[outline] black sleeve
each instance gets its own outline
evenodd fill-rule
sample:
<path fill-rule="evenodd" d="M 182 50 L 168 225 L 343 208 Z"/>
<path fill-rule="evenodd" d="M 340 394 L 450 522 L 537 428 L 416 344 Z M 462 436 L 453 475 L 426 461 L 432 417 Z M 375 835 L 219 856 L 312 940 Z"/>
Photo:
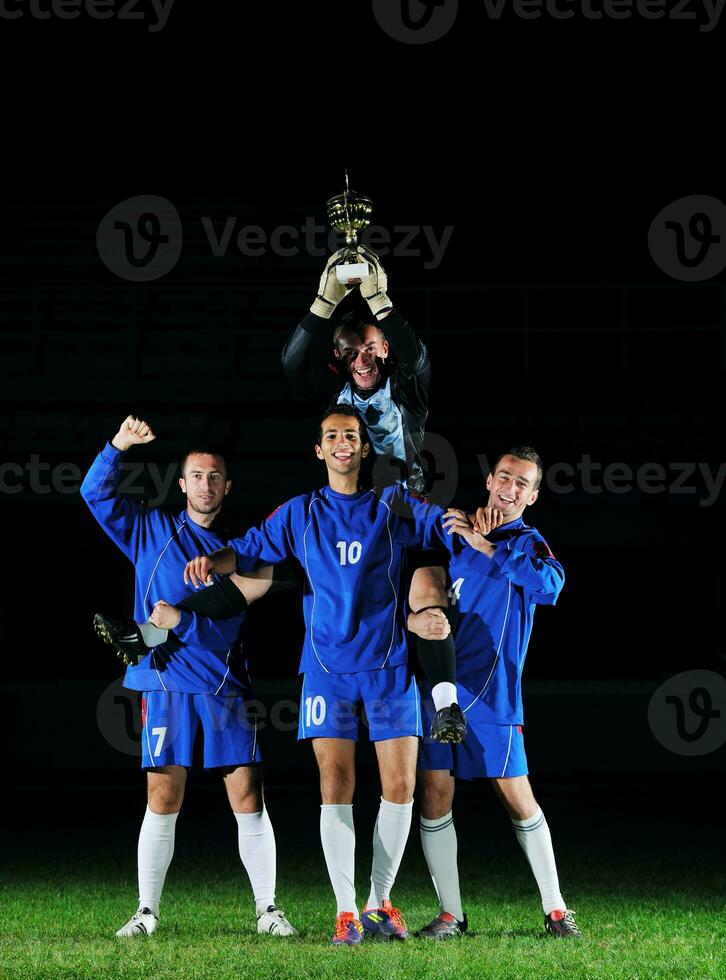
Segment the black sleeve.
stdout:
<path fill-rule="evenodd" d="M 380 323 L 380 328 L 384 333 L 389 344 L 391 354 L 396 357 L 399 371 L 408 376 L 417 376 L 425 386 L 429 384 L 431 369 L 427 348 L 400 313 L 394 309 Z"/>
<path fill-rule="evenodd" d="M 294 330 L 283 349 L 281 359 L 283 369 L 288 379 L 295 388 L 304 391 L 324 394 L 330 398 L 340 386 L 338 373 L 334 366 L 329 364 L 329 321 L 309 312 Z"/>

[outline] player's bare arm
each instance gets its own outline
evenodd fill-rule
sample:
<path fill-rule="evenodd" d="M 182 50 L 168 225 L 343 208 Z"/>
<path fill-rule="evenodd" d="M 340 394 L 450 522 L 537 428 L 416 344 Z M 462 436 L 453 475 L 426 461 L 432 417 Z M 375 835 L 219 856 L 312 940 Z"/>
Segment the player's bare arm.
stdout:
<path fill-rule="evenodd" d="M 126 451 L 134 445 L 143 445 L 152 442 L 156 437 L 148 422 L 130 414 L 122 423 L 118 431 L 111 441 L 112 445 L 120 451 Z"/>

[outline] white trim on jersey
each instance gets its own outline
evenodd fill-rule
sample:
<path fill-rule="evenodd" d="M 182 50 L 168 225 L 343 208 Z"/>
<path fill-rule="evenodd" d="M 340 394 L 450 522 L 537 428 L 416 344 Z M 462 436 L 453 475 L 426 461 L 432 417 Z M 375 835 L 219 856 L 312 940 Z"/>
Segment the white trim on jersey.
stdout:
<path fill-rule="evenodd" d="M 500 778 L 504 778 L 506 771 L 510 755 L 513 734 L 513 730 L 514 726 L 510 724 L 510 731 L 508 749 L 507 754 L 502 772 Z"/>
<path fill-rule="evenodd" d="M 159 555 L 155 564 L 148 582 L 142 604 L 145 606 L 146 604 L 151 585 L 157 569 L 163 556 L 174 538 L 178 535 L 182 528 L 187 527 L 186 522 L 182 522 L 170 537 Z M 160 673 L 155 663 L 155 655 L 153 651 L 151 659 L 153 666 L 163 690 L 167 691 Z"/>
<path fill-rule="evenodd" d="M 316 658 L 325 672 L 330 673 L 329 669 L 324 665 L 318 654 L 314 641 L 314 617 L 317 595 L 309 569 L 306 542 L 306 536 L 312 521 L 312 512 L 313 504 L 319 500 L 319 497 L 314 497 L 310 505 L 309 514 L 310 518 L 305 528 L 303 535 L 303 546 L 305 561 L 305 568 L 313 593 L 313 604 L 311 612 L 310 627 L 310 639 L 312 648 Z"/>
<path fill-rule="evenodd" d="M 254 764 L 255 760 L 257 740 L 258 728 L 258 717 L 255 712 L 255 726 L 254 737 L 251 756 L 251 763 Z"/>
<path fill-rule="evenodd" d="M 302 727 L 302 738 L 308 737 L 307 736 L 305 725 L 305 682 L 306 676 L 303 672 L 303 679 L 300 700 L 300 715 Z"/>
<path fill-rule="evenodd" d="M 232 648 L 230 647 L 227 652 L 226 659 L 227 669 L 220 685 L 214 693 L 215 696 L 219 694 L 227 679 L 230 670 L 230 666 L 229 659 L 231 654 Z"/>
<path fill-rule="evenodd" d="M 500 655 L 501 648 L 508 619 L 512 586 L 510 581 L 508 581 L 508 586 L 507 601 L 502 628 L 496 652 L 495 658 L 488 676 L 480 692 L 463 711 L 466 712 L 483 696 L 490 682 Z"/>
<path fill-rule="evenodd" d="M 390 530 L 390 520 L 391 510 L 387 503 L 381 498 L 378 499 L 383 503 L 387 510 L 387 520 L 386 527 L 389 538 L 390 558 L 387 573 L 394 596 L 394 606 L 391 639 L 388 650 L 383 663 L 379 669 L 384 669 L 389 658 L 394 643 L 396 631 L 396 621 L 398 605 L 398 595 L 390 573 L 393 561 L 393 549 L 392 538 Z"/>

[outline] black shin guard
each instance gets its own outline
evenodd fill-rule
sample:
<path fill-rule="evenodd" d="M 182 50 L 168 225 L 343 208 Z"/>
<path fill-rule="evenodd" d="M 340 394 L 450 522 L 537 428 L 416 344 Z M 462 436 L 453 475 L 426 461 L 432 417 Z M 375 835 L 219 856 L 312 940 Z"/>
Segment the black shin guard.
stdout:
<path fill-rule="evenodd" d="M 235 618 L 245 611 L 248 604 L 243 594 L 229 578 L 220 578 L 211 586 L 203 587 L 198 591 L 177 604 L 179 608 L 189 611 L 196 612 L 210 619 L 224 620 Z"/>
<path fill-rule="evenodd" d="M 443 682 L 456 683 L 456 657 L 453 633 L 443 640 L 429 640 L 416 636 L 416 647 L 419 664 L 427 680 L 432 688 L 437 684 Z M 440 607 L 434 608 L 441 608 L 448 619 L 447 609 Z"/>

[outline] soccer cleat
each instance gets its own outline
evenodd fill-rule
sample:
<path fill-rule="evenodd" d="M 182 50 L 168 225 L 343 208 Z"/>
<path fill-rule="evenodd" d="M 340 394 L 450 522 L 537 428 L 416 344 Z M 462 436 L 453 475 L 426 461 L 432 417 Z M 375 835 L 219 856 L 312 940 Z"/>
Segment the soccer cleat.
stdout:
<path fill-rule="evenodd" d="M 159 918 L 147 907 L 140 907 L 131 919 L 114 934 L 118 938 L 127 938 L 150 935 L 154 933 L 158 926 Z"/>
<path fill-rule="evenodd" d="M 257 916 L 257 932 L 260 934 L 267 934 L 279 936 L 298 936 L 299 932 L 292 925 L 287 919 L 283 911 L 275 906 L 271 904 L 266 910 Z"/>
<path fill-rule="evenodd" d="M 571 910 L 556 910 L 544 916 L 544 924 L 547 933 L 557 938 L 582 938 L 582 934 L 574 920 L 575 911 Z"/>
<path fill-rule="evenodd" d="M 468 921 L 465 913 L 463 920 L 459 921 L 455 916 L 447 912 L 441 912 L 430 923 L 415 934 L 417 938 L 421 938 L 439 940 L 460 937 L 468 930 Z"/>
<path fill-rule="evenodd" d="M 363 929 L 366 935 L 377 939 L 392 940 L 404 940 L 409 939 L 410 935 L 400 910 L 392 906 L 390 900 L 384 900 L 381 908 L 368 909 L 363 912 L 361 919 Z"/>
<path fill-rule="evenodd" d="M 100 613 L 95 613 L 93 623 L 96 633 L 108 644 L 114 646 L 118 657 L 127 665 L 136 665 L 150 650 L 145 644 L 138 626 L 133 619 L 113 619 Z"/>
<path fill-rule="evenodd" d="M 454 703 L 437 711 L 431 725 L 430 732 L 431 739 L 441 743 L 461 743 L 466 736 L 467 724 L 465 716 L 458 704 Z"/>
<path fill-rule="evenodd" d="M 337 915 L 336 922 L 336 929 L 331 941 L 331 945 L 355 945 L 361 943 L 363 939 L 363 928 L 360 921 L 356 918 L 354 912 L 342 912 Z"/>

